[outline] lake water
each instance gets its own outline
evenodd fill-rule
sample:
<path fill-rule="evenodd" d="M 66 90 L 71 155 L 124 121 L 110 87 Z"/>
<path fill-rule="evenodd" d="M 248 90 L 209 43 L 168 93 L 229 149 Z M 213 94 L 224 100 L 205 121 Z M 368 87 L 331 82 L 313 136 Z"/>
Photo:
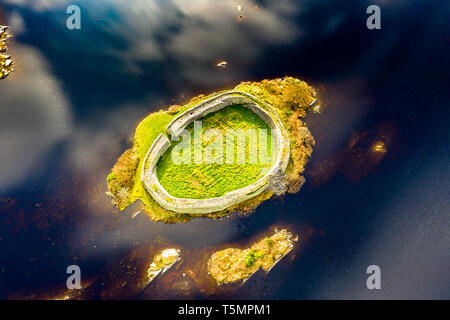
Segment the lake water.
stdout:
<path fill-rule="evenodd" d="M 4 0 L 0 2 L 0 24 L 9 24 L 14 35 L 8 51 L 15 62 L 16 72 L 0 83 L 0 298 L 55 298 L 65 294 L 66 267 L 73 264 L 81 266 L 83 285 L 92 284 L 83 298 L 180 298 L 327 299 L 344 298 L 368 299 L 391 298 L 449 298 L 449 172 L 448 168 L 449 52 L 448 1 L 378 1 L 382 12 L 382 30 L 367 30 L 367 1 L 303 1 L 242 1 L 243 15 L 228 1 L 163 1 L 141 0 L 81 1 L 81 30 L 67 30 L 66 23 L 68 1 L 23 1 L 19 4 Z M 175 103 L 181 104 L 198 94 L 235 86 L 242 81 L 278 78 L 287 75 L 297 77 L 315 86 L 324 102 L 321 113 L 309 114 L 306 121 L 317 142 L 305 171 L 306 183 L 298 194 L 268 200 L 249 216 L 232 215 L 219 220 L 201 219 L 173 225 L 154 222 L 141 213 L 132 219 L 138 205 L 119 213 L 106 195 L 106 176 L 122 152 L 129 147 L 137 124 L 145 115 Z M 266 277 L 260 274 L 240 288 L 217 288 L 206 272 L 206 262 L 212 251 L 232 246 L 245 247 L 279 227 L 300 235 L 299 246 Z M 183 263 L 139 294 L 132 285 L 155 252 L 173 246 L 182 249 Z M 367 266 L 379 264 L 382 274 L 382 290 L 367 290 Z M 221 60 L 227 61 L 226 69 L 215 66 Z"/>

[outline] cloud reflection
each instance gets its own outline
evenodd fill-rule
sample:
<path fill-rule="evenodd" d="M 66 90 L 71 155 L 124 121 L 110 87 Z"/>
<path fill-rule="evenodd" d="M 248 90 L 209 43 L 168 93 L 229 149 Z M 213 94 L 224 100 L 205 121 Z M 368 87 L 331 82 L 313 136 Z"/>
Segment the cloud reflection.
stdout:
<path fill-rule="evenodd" d="M 0 164 L 1 168 L 0 175 L 0 189 L 17 184 L 30 173 L 38 167 L 38 163 L 53 145 L 65 139 L 72 130 L 72 126 L 70 106 L 59 83 L 50 72 L 47 63 L 38 51 L 28 46 L 17 45 L 9 48 L 16 60 L 16 73 L 11 77 L 1 82 L 0 87 Z"/>

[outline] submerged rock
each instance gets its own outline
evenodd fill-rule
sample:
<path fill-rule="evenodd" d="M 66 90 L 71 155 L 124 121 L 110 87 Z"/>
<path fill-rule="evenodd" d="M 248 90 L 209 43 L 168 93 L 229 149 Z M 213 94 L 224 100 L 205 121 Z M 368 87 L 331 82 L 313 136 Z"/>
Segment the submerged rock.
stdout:
<path fill-rule="evenodd" d="M 289 232 L 285 228 L 279 231 L 275 230 L 275 234 L 270 237 L 266 237 L 253 245 L 249 248 L 243 250 L 236 248 L 230 248 L 213 253 L 208 262 L 208 273 L 216 280 L 219 285 L 233 283 L 241 280 L 243 283 L 259 270 L 262 269 L 268 273 L 275 265 L 293 249 L 298 237 Z"/>

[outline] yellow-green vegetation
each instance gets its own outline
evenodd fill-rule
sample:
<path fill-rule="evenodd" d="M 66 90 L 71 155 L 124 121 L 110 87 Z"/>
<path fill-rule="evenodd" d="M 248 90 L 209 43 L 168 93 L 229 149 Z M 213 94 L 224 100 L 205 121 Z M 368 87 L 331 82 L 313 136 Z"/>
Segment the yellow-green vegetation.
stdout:
<path fill-rule="evenodd" d="M 13 70 L 12 67 L 12 61 L 9 56 L 5 54 L 7 48 L 6 46 L 6 42 L 9 37 L 10 37 L 5 26 L 0 26 L 0 79 L 2 79 L 9 75 Z"/>
<path fill-rule="evenodd" d="M 169 269 L 177 262 L 180 260 L 180 251 L 177 249 L 166 249 L 161 252 L 155 256 L 147 271 L 146 278 L 145 276 L 144 283 L 145 285 L 149 283 L 155 279 L 160 273 L 164 273 Z"/>
<path fill-rule="evenodd" d="M 273 236 L 264 238 L 253 245 L 249 248 L 243 250 L 236 248 L 230 248 L 213 253 L 208 262 L 208 271 L 217 282 L 219 284 L 225 284 L 247 279 L 261 268 L 267 272 L 292 250 L 297 238 L 284 229 L 280 231 L 276 231 Z"/>
<path fill-rule="evenodd" d="M 165 128 L 175 116 L 205 100 L 227 90 L 206 95 L 201 95 L 194 98 L 184 105 L 174 105 L 163 111 L 152 113 L 140 122 L 136 130 L 133 147 L 125 152 L 118 160 L 107 179 L 110 195 L 114 204 L 121 210 L 137 200 L 141 200 L 144 204 L 146 213 L 155 221 L 162 221 L 170 223 L 185 222 L 202 215 L 178 214 L 163 208 L 149 195 L 141 182 L 141 172 L 143 161 L 148 150 L 157 136 L 161 133 L 167 135 Z M 299 191 L 304 181 L 302 174 L 306 163 L 312 151 L 314 140 L 301 119 L 305 117 L 311 103 L 316 97 L 315 90 L 303 81 L 290 77 L 271 80 L 264 80 L 260 82 L 243 82 L 233 89 L 249 93 L 266 102 L 278 113 L 289 135 L 291 155 L 288 167 L 285 173 L 285 180 L 288 192 L 295 193 Z M 201 198 L 211 194 L 220 194 L 227 191 L 225 184 L 218 181 L 206 182 L 205 186 L 201 185 L 209 179 L 200 176 L 191 178 L 192 185 L 188 192 Z M 234 212 L 250 213 L 261 203 L 273 195 L 272 191 L 268 190 L 255 197 L 222 211 L 203 215 L 211 218 L 222 217 Z M 223 118 L 224 113 L 230 112 L 240 119 L 240 123 L 250 126 L 263 125 L 257 124 L 244 115 L 237 107 L 229 107 L 202 119 L 212 121 Z M 158 167 L 158 173 L 162 184 L 172 195 L 176 196 L 184 182 L 178 176 L 178 182 L 172 190 L 169 179 L 174 179 L 175 172 L 165 171 Z M 247 182 L 257 178 L 257 170 L 250 170 L 241 182 L 235 184 Z M 237 175 L 238 167 L 235 172 L 226 172 L 225 180 Z M 232 126 L 234 122 L 228 121 L 224 126 Z M 196 169 L 200 172 L 207 172 L 207 168 Z M 191 172 L 195 171 L 196 167 L 190 167 Z M 220 168 L 214 168 L 216 174 Z M 164 181 L 164 174 L 169 178 Z M 188 171 L 182 172 L 185 176 Z"/>
<path fill-rule="evenodd" d="M 264 253 L 260 251 L 252 249 L 250 251 L 245 259 L 245 264 L 247 268 L 251 268 L 255 263 L 258 259 L 264 256 Z"/>
<path fill-rule="evenodd" d="M 263 164 L 259 161 L 252 163 L 250 159 L 258 159 L 259 145 L 249 146 L 249 139 L 245 139 L 245 163 L 240 164 L 236 163 L 232 164 L 223 163 L 219 164 L 194 164 L 194 143 L 191 143 L 191 160 L 189 164 L 174 164 L 171 158 L 175 143 L 166 151 L 157 164 L 157 175 L 162 186 L 173 196 L 180 198 L 204 199 L 221 196 L 231 191 L 244 187 L 253 183 L 263 176 L 270 168 L 271 162 Z M 271 156 L 270 143 L 270 129 L 264 120 L 250 110 L 238 105 L 233 105 L 222 110 L 208 115 L 202 119 L 202 151 L 213 143 L 217 143 L 214 136 L 209 137 L 204 133 L 209 129 L 214 129 L 221 133 L 222 141 L 222 161 L 225 162 L 227 136 L 226 129 L 256 130 L 260 129 L 267 130 L 267 158 Z M 191 134 L 191 141 L 194 141 L 194 124 L 192 123 L 186 128 Z M 237 139 L 233 139 L 234 148 L 237 148 Z"/>

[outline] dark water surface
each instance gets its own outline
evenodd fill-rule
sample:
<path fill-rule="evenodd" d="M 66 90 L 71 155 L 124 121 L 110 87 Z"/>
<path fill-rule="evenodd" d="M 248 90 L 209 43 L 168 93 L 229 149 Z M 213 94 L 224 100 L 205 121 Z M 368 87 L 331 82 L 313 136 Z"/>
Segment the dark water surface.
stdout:
<path fill-rule="evenodd" d="M 92 284 L 84 298 L 261 298 L 284 299 L 352 298 L 361 299 L 399 298 L 450 299 L 449 252 L 449 83 L 449 1 L 241 1 L 162 1 L 142 0 L 80 1 L 83 29 L 71 32 L 65 25 L 67 1 L 0 1 L 0 24 L 9 24 L 15 36 L 8 51 L 16 62 L 16 72 L 0 84 L 0 298 L 55 298 L 64 293 L 67 265 L 76 264 L 81 267 L 84 284 Z M 309 115 L 306 121 L 317 143 L 305 173 L 307 182 L 298 194 L 265 202 L 249 217 L 233 215 L 220 220 L 200 219 L 173 225 L 153 222 L 143 215 L 130 219 L 137 206 L 118 213 L 106 195 L 106 175 L 122 152 L 129 147 L 137 122 L 151 112 L 174 103 L 183 103 L 196 94 L 232 87 L 242 81 L 281 77 L 287 75 L 298 77 L 317 87 L 324 102 L 322 113 Z M 303 236 L 297 249 L 266 277 L 258 274 L 241 288 L 230 290 L 218 289 L 206 273 L 205 264 L 210 252 L 234 245 L 244 247 L 276 228 L 284 227 Z M 132 284 L 154 253 L 171 245 L 182 249 L 183 261 L 177 272 L 173 271 L 138 295 Z M 366 29 L 366 7 L 377 3 L 382 9 L 382 30 Z M 382 290 L 366 289 L 366 268 L 375 263 L 382 270 Z M 242 4 L 245 18 L 239 23 L 234 5 Z M 229 63 L 226 69 L 217 68 L 214 64 L 223 59 Z M 387 152 L 373 151 L 381 143 Z"/>

